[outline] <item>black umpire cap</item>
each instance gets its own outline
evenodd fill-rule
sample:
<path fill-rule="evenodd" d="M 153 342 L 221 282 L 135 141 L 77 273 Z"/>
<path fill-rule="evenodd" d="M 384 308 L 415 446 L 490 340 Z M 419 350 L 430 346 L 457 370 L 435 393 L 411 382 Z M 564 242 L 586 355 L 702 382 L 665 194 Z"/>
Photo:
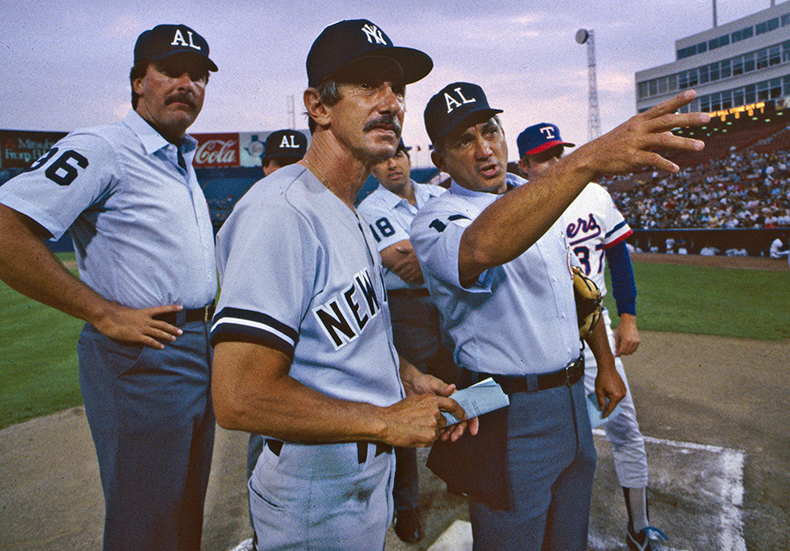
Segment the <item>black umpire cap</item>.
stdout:
<path fill-rule="evenodd" d="M 303 158 L 307 148 L 307 137 L 302 133 L 295 130 L 279 130 L 272 133 L 266 138 L 263 159 L 286 158 L 292 158 L 299 159 Z"/>
<path fill-rule="evenodd" d="M 213 72 L 219 71 L 216 65 L 209 57 L 209 47 L 207 42 L 202 36 L 186 25 L 181 24 L 175 25 L 164 23 L 142 33 L 138 38 L 134 50 L 134 63 L 144 60 L 151 61 L 157 61 L 174 54 L 188 53 L 200 56 L 204 59 L 209 70 Z"/>

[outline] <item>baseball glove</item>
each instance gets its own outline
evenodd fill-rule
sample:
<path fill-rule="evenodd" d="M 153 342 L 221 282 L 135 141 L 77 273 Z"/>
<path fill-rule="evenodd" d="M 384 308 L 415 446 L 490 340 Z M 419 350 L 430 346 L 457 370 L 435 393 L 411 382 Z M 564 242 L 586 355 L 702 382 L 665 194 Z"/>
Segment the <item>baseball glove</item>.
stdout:
<path fill-rule="evenodd" d="M 602 300 L 600 291 L 595 283 L 589 278 L 584 275 L 582 269 L 574 265 L 572 268 L 574 279 L 574 291 L 579 329 L 580 337 L 585 338 L 589 336 L 600 319 L 602 310 Z"/>

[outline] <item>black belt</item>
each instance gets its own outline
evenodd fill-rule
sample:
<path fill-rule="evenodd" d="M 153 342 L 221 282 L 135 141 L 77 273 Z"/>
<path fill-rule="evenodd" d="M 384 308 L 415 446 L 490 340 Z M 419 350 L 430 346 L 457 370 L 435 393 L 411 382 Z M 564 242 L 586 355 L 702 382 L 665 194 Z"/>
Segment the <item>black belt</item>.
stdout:
<path fill-rule="evenodd" d="M 201 308 L 184 310 L 177 312 L 172 312 L 154 315 L 154 319 L 168 323 L 175 326 L 181 326 L 193 322 L 199 321 L 206 322 L 210 322 L 214 314 L 215 309 L 215 305 L 213 302 Z"/>
<path fill-rule="evenodd" d="M 403 298 L 405 299 L 426 297 L 430 296 L 428 289 L 395 289 L 393 290 L 388 290 L 387 292 L 388 296 L 392 296 L 398 298 Z"/>
<path fill-rule="evenodd" d="M 360 465 L 366 462 L 368 451 L 368 442 L 357 442 L 358 461 Z M 273 439 L 265 439 L 265 443 L 274 454 L 279 457 L 283 446 L 284 442 Z M 387 444 L 376 442 L 375 444 L 376 448 L 375 457 L 377 457 L 383 453 L 389 453 L 393 451 L 393 447 Z"/>
<path fill-rule="evenodd" d="M 536 375 L 537 387 L 530 388 L 528 381 L 528 376 L 522 375 L 514 376 L 473 372 L 468 372 L 477 376 L 478 381 L 491 377 L 500 385 L 506 394 L 510 394 L 524 392 L 536 392 L 566 385 L 571 386 L 578 382 L 584 375 L 584 356 L 580 355 L 575 361 L 570 363 L 562 369 L 553 372 Z"/>

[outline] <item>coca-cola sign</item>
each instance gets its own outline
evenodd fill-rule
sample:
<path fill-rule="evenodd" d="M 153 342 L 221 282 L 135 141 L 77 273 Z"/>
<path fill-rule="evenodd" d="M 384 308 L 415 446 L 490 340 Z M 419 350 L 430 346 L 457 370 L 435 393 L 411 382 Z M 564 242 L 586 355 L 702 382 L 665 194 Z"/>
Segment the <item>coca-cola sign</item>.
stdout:
<path fill-rule="evenodd" d="M 217 168 L 222 167 L 236 167 L 240 165 L 239 160 L 239 135 L 236 133 L 229 133 L 225 134 L 201 134 L 193 135 L 198 141 L 198 146 L 194 161 L 194 166 L 202 168 L 211 167 Z"/>

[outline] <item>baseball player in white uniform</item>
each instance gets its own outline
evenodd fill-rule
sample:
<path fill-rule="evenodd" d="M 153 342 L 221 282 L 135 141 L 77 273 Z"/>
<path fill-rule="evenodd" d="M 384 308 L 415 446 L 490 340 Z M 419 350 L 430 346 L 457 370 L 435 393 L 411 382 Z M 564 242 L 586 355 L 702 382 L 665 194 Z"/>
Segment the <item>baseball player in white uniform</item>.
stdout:
<path fill-rule="evenodd" d="M 224 427 L 266 435 L 266 444 L 248 486 L 259 549 L 382 549 L 392 516 L 393 446 L 429 446 L 437 437 L 455 439 L 465 431 L 467 422 L 446 429 L 443 410 L 466 417 L 459 405 L 448 397 L 455 389 L 399 358 L 394 346 L 380 259 L 373 236 L 354 210 L 354 200 L 375 163 L 392 156 L 398 145 L 404 113 L 405 85 L 421 79 L 433 68 L 431 58 L 418 50 L 394 46 L 388 36 L 369 20 L 349 20 L 330 25 L 316 39 L 307 58 L 308 88 L 303 95 L 313 139 L 303 159 L 256 183 L 238 203 L 216 238 L 222 293 L 210 336 L 215 349 L 212 387 L 217 421 Z M 476 432 L 476 421 L 471 421 L 470 432 Z"/>
<path fill-rule="evenodd" d="M 619 356 L 632 354 L 638 348 L 640 341 L 636 323 L 636 287 L 629 255 L 624 240 L 633 233 L 606 190 L 596 183 L 589 183 L 564 213 L 567 237 L 570 249 L 580 261 L 586 275 L 594 281 L 604 296 L 607 292 L 604 275 L 607 259 L 609 266 L 620 323 L 616 332 L 612 331 L 609 313 L 605 308 L 602 316 L 610 346 L 615 355 L 615 367 L 628 388 L 624 366 Z M 603 425 L 612 449 L 617 476 L 623 489 L 629 517 L 626 540 L 629 548 L 636 550 L 655 550 L 666 549 L 661 542 L 667 538 L 661 531 L 649 525 L 646 489 L 648 481 L 647 460 L 643 437 L 639 429 L 630 388 L 620 404 L 622 412 Z M 519 166 L 528 177 L 536 177 L 551 168 L 562 156 L 565 147 L 576 147 L 573 143 L 563 141 L 557 126 L 550 123 L 541 123 L 527 128 L 518 136 Z M 587 394 L 595 391 L 596 361 L 589 349 L 585 349 L 585 385 Z"/>

